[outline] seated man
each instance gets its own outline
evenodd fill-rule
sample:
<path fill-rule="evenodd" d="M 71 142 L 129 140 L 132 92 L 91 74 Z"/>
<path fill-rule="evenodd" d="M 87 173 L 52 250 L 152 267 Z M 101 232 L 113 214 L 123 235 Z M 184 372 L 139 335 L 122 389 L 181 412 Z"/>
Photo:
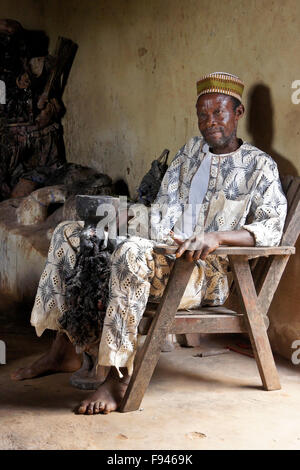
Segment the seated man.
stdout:
<path fill-rule="evenodd" d="M 286 200 L 281 187 L 276 164 L 271 157 L 255 147 L 236 137 L 238 122 L 245 112 L 241 101 L 244 85 L 237 77 L 223 73 L 215 73 L 204 77 L 197 83 L 197 101 L 196 106 L 199 130 L 203 137 L 194 137 L 178 152 L 166 173 L 152 211 L 152 226 L 151 239 L 139 237 L 129 237 L 118 245 L 112 256 L 109 301 L 99 347 L 98 366 L 110 366 L 110 371 L 104 383 L 88 398 L 79 405 L 78 412 L 84 414 L 108 413 L 117 409 L 126 390 L 132 371 L 137 345 L 137 328 L 146 306 L 150 294 L 161 297 L 170 271 L 167 257 L 154 253 L 153 248 L 156 242 L 176 241 L 179 245 L 176 256 L 180 257 L 186 252 L 187 259 L 196 264 L 181 303 L 180 308 L 223 304 L 228 296 L 227 259 L 211 254 L 219 245 L 244 246 L 274 246 L 280 244 L 286 213 Z M 30 322 L 40 336 L 46 327 L 59 331 L 50 351 L 30 367 L 17 370 L 12 378 L 19 380 L 47 372 L 76 370 L 79 366 L 79 360 L 71 343 L 60 326 L 59 319 L 66 307 L 64 296 L 64 275 L 74 264 L 79 245 L 78 228 L 83 227 L 81 222 L 64 222 L 57 227 L 52 238 L 47 263 L 41 278 Z M 183 214 L 183 208 L 187 204 L 187 211 Z"/>

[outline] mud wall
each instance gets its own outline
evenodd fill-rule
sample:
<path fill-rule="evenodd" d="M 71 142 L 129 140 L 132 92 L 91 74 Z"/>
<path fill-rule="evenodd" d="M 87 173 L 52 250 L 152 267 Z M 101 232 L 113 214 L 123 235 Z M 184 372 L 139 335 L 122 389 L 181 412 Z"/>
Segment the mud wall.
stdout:
<path fill-rule="evenodd" d="M 20 22 L 24 28 L 42 30 L 44 29 L 44 5 L 43 1 L 35 0 L 1 0 L 0 5 L 0 18 L 7 18 L 14 19 Z"/>
<path fill-rule="evenodd" d="M 203 74 L 213 71 L 229 71 L 240 76 L 246 82 L 245 104 L 248 108 L 248 115 L 241 124 L 240 135 L 247 140 L 253 141 L 273 154 L 284 172 L 296 172 L 300 170 L 299 154 L 300 134 L 296 123 L 300 118 L 300 105 L 291 103 L 292 81 L 300 78 L 297 58 L 300 48 L 300 1 L 288 0 L 282 8 L 279 1 L 233 0 L 211 2 L 207 0 L 108 0 L 82 2 L 78 0 L 51 0 L 44 3 L 45 27 L 50 36 L 52 46 L 59 34 L 68 36 L 78 43 L 79 47 L 65 98 L 68 111 L 64 122 L 68 156 L 73 160 L 89 164 L 109 172 L 112 177 L 125 176 L 132 193 L 152 160 L 167 146 L 173 155 L 189 138 L 198 133 L 195 115 L 195 82 Z"/>

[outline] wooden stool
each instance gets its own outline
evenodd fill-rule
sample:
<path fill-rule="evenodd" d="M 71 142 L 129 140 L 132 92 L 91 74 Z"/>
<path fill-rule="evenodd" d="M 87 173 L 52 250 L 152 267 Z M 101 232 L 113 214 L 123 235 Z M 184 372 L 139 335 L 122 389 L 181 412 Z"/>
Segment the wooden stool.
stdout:
<path fill-rule="evenodd" d="M 231 247 L 223 246 L 214 251 L 215 255 L 227 255 L 234 279 L 230 296 L 232 304 L 237 306 L 237 311 L 226 308 L 224 306 L 203 308 L 187 313 L 177 310 L 194 267 L 194 263 L 190 263 L 183 258 L 179 258 L 175 261 L 163 296 L 156 309 L 154 304 L 149 304 L 139 326 L 139 333 L 147 333 L 145 343 L 137 356 L 132 377 L 120 408 L 121 412 L 135 411 L 139 407 L 159 358 L 162 346 L 167 334 L 172 333 L 178 334 L 187 333 L 249 333 L 255 358 L 263 384 L 265 390 L 277 390 L 281 388 L 278 375 L 266 330 L 267 314 L 273 297 L 290 256 L 295 253 L 295 246 L 300 230 L 300 177 L 287 176 L 283 181 L 283 188 L 286 194 L 288 202 L 288 212 L 281 244 L 277 247 Z M 163 254 L 176 253 L 177 247 L 162 246 L 154 248 L 156 252 Z"/>

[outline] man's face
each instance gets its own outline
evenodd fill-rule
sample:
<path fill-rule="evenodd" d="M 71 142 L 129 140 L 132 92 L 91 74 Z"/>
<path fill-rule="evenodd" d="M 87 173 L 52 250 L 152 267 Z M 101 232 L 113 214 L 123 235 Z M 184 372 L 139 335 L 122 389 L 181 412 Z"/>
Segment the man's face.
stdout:
<path fill-rule="evenodd" d="M 238 106 L 235 111 L 233 108 L 233 101 L 230 96 L 224 94 L 214 93 L 211 93 L 200 96 L 197 102 L 196 107 L 198 119 L 198 125 L 200 132 L 209 146 L 212 148 L 224 147 L 228 143 L 236 136 L 236 132 L 238 121 L 244 112 L 243 105 Z"/>

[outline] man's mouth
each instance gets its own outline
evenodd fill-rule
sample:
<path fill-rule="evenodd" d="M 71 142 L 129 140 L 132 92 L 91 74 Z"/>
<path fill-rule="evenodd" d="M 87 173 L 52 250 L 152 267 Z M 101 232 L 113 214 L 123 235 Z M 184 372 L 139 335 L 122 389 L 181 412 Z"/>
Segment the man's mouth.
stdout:
<path fill-rule="evenodd" d="M 211 129 L 213 130 L 209 130 L 204 133 L 206 134 L 204 135 L 209 136 L 217 134 L 221 134 L 221 130 L 219 129 Z"/>

